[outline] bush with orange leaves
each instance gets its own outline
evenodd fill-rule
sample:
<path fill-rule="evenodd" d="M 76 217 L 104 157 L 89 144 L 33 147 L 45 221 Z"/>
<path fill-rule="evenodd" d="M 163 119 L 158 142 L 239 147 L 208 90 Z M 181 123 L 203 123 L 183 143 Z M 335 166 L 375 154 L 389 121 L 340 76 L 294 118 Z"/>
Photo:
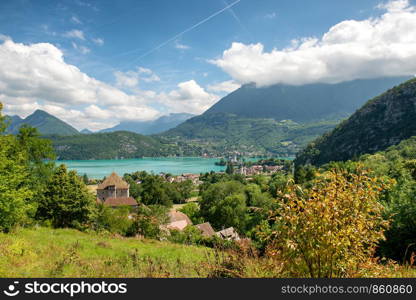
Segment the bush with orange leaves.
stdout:
<path fill-rule="evenodd" d="M 373 256 L 377 242 L 385 237 L 383 233 L 389 223 L 382 218 L 382 205 L 377 201 L 380 195 L 391 186 L 392 182 L 369 176 L 359 165 L 353 174 L 343 170 L 335 169 L 318 175 L 309 189 L 303 189 L 299 186 L 291 183 L 285 193 L 280 194 L 281 206 L 271 213 L 270 221 L 273 225 L 258 232 L 258 237 L 267 242 L 266 254 L 275 257 L 279 262 L 284 262 L 286 274 L 292 277 L 345 277 Z"/>

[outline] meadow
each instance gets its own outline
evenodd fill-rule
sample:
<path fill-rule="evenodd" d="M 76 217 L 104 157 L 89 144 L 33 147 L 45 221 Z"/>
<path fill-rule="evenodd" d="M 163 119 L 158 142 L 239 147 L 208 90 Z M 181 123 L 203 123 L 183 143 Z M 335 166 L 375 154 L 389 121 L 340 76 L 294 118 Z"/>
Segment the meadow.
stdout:
<path fill-rule="evenodd" d="M 106 233 L 82 232 L 72 229 L 53 229 L 42 227 L 35 228 L 19 228 L 7 234 L 0 233 L 0 278 L 34 278 L 38 277 L 69 278 L 73 277 L 86 278 L 102 278 L 106 277 L 117 278 L 220 278 L 228 277 L 237 278 L 282 278 L 289 277 L 281 261 L 269 258 L 260 257 L 243 251 L 225 251 L 212 249 L 204 247 L 170 243 L 149 239 L 127 238 Z M 406 265 L 399 265 L 392 262 L 371 259 L 350 273 L 349 277 L 401 278 L 406 277 L 416 277 L 416 269 Z"/>
<path fill-rule="evenodd" d="M 176 244 L 147 239 L 125 238 L 115 235 L 94 233 L 86 233 L 71 229 L 52 229 L 39 227 L 28 229 L 17 229 L 13 232 L 6 234 L 0 233 L 0 277 L 89 277 L 202 277 L 207 274 L 201 274 L 201 269 L 195 268 L 211 253 L 209 248 Z"/>

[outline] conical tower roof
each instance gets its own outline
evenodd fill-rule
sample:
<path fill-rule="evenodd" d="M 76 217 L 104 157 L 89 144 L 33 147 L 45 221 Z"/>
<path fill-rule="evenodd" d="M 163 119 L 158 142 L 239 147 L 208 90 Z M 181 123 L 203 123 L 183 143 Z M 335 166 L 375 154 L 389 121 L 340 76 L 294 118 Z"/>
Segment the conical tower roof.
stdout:
<path fill-rule="evenodd" d="M 114 172 L 109 176 L 98 186 L 98 189 L 104 189 L 109 186 L 114 186 L 118 189 L 127 189 L 129 188 L 129 184 L 126 182 L 119 176 Z"/>

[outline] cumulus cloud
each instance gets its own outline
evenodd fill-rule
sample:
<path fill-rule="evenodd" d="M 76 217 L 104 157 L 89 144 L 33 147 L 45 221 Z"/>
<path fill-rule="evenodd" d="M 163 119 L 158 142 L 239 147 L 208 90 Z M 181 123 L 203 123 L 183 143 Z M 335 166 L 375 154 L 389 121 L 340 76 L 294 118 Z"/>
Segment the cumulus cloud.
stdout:
<path fill-rule="evenodd" d="M 15 43 L 10 37 L 4 37 L 0 47 L 0 100 L 5 106 L 5 113 L 12 115 L 16 114 L 25 117 L 37 109 L 45 110 L 80 130 L 86 128 L 93 130 L 98 130 L 111 127 L 124 120 L 152 120 L 162 115 L 155 107 L 163 108 L 164 112 L 186 112 L 198 114 L 204 111 L 219 100 L 219 96 L 208 92 L 193 80 L 180 83 L 177 88 L 168 92 L 159 93 L 154 91 L 134 89 L 134 93 L 129 93 L 91 77 L 84 73 L 75 66 L 65 62 L 62 51 L 53 45 L 48 43 L 27 44 Z M 150 69 L 139 67 L 135 71 L 119 73 L 118 84 L 125 86 L 135 87 L 140 80 L 149 81 L 159 81 L 159 77 Z"/>
<path fill-rule="evenodd" d="M 139 67 L 134 71 L 130 70 L 130 71 L 123 72 L 119 71 L 114 72 L 114 74 L 116 81 L 116 85 L 120 87 L 124 87 L 133 88 L 138 86 L 139 82 L 139 81 L 150 82 L 160 81 L 160 78 L 151 70 L 146 68 L 140 67 Z"/>
<path fill-rule="evenodd" d="M 207 88 L 208 90 L 213 92 L 217 92 L 222 93 L 220 92 L 230 93 L 241 87 L 241 84 L 238 83 L 233 80 L 227 80 L 229 81 L 224 81 L 216 84 L 210 85 Z"/>
<path fill-rule="evenodd" d="M 50 43 L 40 43 L 28 45 L 16 43 L 11 38 L 4 38 L 0 46 L 0 101 L 5 104 L 6 113 L 24 116 L 31 113 L 36 109 L 43 109 L 70 123 L 79 129 L 89 124 L 91 129 L 99 129 L 104 128 L 118 120 L 128 119 L 147 120 L 157 117 L 160 113 L 146 104 L 146 99 L 141 95 L 131 95 L 89 76 L 81 71 L 76 67 L 65 62 L 62 51 Z"/>
<path fill-rule="evenodd" d="M 84 34 L 83 31 L 74 29 L 75 30 L 68 31 L 63 34 L 64 37 L 70 38 L 74 38 L 78 39 L 85 40 Z"/>
<path fill-rule="evenodd" d="M 168 93 L 162 93 L 157 95 L 158 101 L 162 104 L 166 106 L 171 112 L 186 112 L 196 114 L 200 114 L 209 108 L 221 98 L 215 94 L 211 94 L 205 91 L 198 83 L 193 80 L 182 82 L 183 83 L 178 84 L 177 89 L 172 91 Z"/>
<path fill-rule="evenodd" d="M 254 82 L 260 86 L 282 83 L 297 85 L 318 82 L 326 82 L 333 83 L 362 78 L 372 78 L 386 76 L 397 76 L 414 75 L 416 71 L 416 8 L 410 5 L 408 0 L 389 1 L 377 7 L 385 11 L 380 17 L 363 20 L 348 20 L 341 22 L 330 28 L 328 32 L 319 37 L 309 37 L 298 40 L 294 40 L 290 46 L 284 49 L 274 49 L 269 52 L 265 51 L 264 47 L 261 43 L 251 44 L 233 43 L 231 47 L 223 52 L 222 57 L 211 62 L 219 67 L 240 83 L 247 83 Z"/>

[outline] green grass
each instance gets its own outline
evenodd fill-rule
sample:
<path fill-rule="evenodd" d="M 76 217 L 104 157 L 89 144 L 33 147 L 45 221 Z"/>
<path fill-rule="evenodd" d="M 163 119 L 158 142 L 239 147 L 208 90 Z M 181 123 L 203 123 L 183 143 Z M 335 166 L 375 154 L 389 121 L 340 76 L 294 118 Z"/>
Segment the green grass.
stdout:
<path fill-rule="evenodd" d="M 70 229 L 58 229 L 39 228 L 35 229 L 19 229 L 12 233 L 6 234 L 0 234 L 0 277 L 200 277 L 206 275 L 201 272 L 200 263 L 205 260 L 210 250 L 204 247 L 188 246 L 152 240 L 116 237 L 107 234 L 85 233 Z"/>
<path fill-rule="evenodd" d="M 31 228 L 32 229 L 20 229 L 8 234 L 0 233 L 0 278 L 6 277 L 11 278 L 53 277 L 57 278 L 70 277 L 91 278 L 108 277 L 112 278 L 163 277 L 241 277 L 245 278 L 268 277 L 304 277 L 308 274 L 290 274 L 285 271 L 283 262 L 269 257 L 254 257 L 248 256 L 242 252 L 230 252 L 216 251 L 203 247 L 189 246 L 152 240 L 116 237 L 108 234 L 86 233 L 70 229 Z M 374 259 L 370 259 L 356 270 L 348 271 L 348 277 L 416 277 L 416 267 L 403 266 L 390 262 L 381 264 Z"/>

